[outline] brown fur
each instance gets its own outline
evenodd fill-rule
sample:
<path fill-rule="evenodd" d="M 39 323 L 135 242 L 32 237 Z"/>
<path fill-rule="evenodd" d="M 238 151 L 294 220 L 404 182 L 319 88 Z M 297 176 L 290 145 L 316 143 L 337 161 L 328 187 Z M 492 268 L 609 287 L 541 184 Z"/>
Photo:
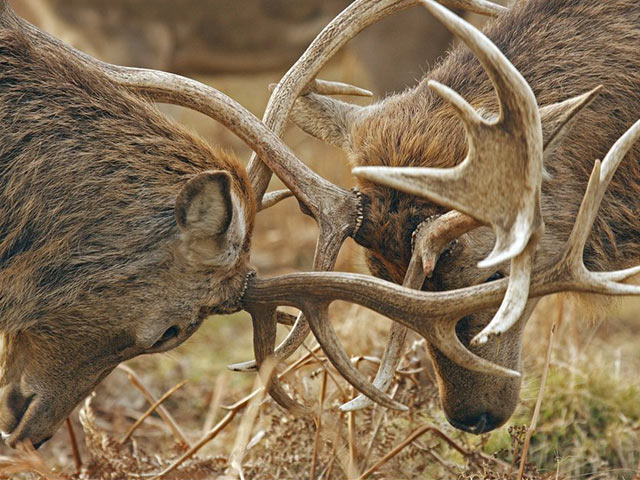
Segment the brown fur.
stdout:
<path fill-rule="evenodd" d="M 602 159 L 614 142 L 640 118 L 640 15 L 636 0 L 532 0 L 516 3 L 511 10 L 487 26 L 487 34 L 530 84 L 541 108 L 580 95 L 601 84 L 605 88 L 553 149 L 545 153 L 545 168 L 550 177 L 543 183 L 542 209 L 547 230 L 537 253 L 538 268 L 553 259 L 567 240 L 595 160 Z M 487 75 L 466 47 L 456 48 L 414 88 L 354 113 L 352 106 L 348 124 L 338 118 L 338 130 L 327 130 L 327 118 L 320 118 L 313 126 L 310 110 L 298 116 L 305 131 L 322 136 L 328 131 L 328 141 L 346 146 L 352 165 L 453 167 L 465 158 L 467 141 L 461 124 L 450 107 L 427 87 L 427 80 L 434 79 L 456 90 L 486 118 L 497 115 L 496 96 Z M 378 276 L 401 283 L 411 254 L 411 233 L 422 220 L 445 210 L 424 200 L 362 180 L 358 186 L 367 199 L 366 218 L 357 240 L 368 248 L 367 257 L 370 270 Z M 639 262 L 640 248 L 640 145 L 636 145 L 621 165 L 607 193 L 585 251 L 585 264 L 592 270 L 623 269 Z M 484 413 L 488 415 L 487 430 L 506 421 L 516 406 L 520 382 L 476 374 L 458 367 L 433 348 L 432 354 L 438 372 L 442 403 L 453 424 L 467 429 Z M 444 289 L 458 288 L 485 281 L 496 271 L 481 271 L 474 265 L 489 253 L 494 237 L 485 227 L 465 236 L 457 249 L 439 262 L 431 288 Z M 475 351 L 482 356 L 512 368 L 520 368 L 521 333 L 527 314 L 515 329 Z M 465 344 L 489 321 L 493 312 L 485 312 L 462 319 L 456 330 Z M 319 108 L 329 109 L 316 98 Z M 500 271 L 507 273 L 508 265 L 502 265 Z M 339 130 L 346 138 L 335 138 Z"/>
<path fill-rule="evenodd" d="M 246 171 L 233 156 L 208 144 L 163 116 L 148 102 L 110 83 L 99 71 L 91 71 L 28 42 L 4 2 L 0 7 L 0 232 L 0 331 L 4 336 L 1 352 L 0 401 L 0 430 L 12 432 L 32 394 L 40 413 L 12 443 L 27 438 L 39 443 L 98 382 L 120 362 L 138 354 L 172 348 L 193 333 L 208 310 L 220 304 L 232 304 L 241 294 L 247 270 L 249 242 L 256 208 Z M 206 170 L 227 172 L 229 195 L 236 197 L 245 226 L 237 260 L 217 268 L 188 261 L 184 253 L 185 235 L 177 226 L 174 210 L 177 196 L 190 179 Z M 171 325 L 178 327 L 180 334 L 160 346 L 150 346 Z M 149 349 L 139 343 L 148 334 Z"/>

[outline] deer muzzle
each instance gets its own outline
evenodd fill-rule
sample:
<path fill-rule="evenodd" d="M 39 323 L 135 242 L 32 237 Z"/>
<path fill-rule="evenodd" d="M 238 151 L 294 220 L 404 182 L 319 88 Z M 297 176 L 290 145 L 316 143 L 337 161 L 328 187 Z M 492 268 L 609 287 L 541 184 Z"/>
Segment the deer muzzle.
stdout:
<path fill-rule="evenodd" d="M 12 448 L 16 448 L 20 444 L 24 442 L 31 442 L 36 449 L 49 439 L 58 427 L 52 428 L 51 409 L 47 408 L 48 402 L 35 394 L 22 392 L 18 385 L 6 385 L 0 394 L 0 429 L 5 443 Z"/>

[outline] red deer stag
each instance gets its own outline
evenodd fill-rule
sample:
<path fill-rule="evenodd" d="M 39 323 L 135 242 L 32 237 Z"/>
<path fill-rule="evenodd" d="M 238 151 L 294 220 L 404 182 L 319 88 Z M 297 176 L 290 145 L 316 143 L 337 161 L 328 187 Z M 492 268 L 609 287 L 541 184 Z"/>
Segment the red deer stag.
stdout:
<path fill-rule="evenodd" d="M 441 402 L 452 425 L 467 431 L 481 434 L 504 423 L 515 409 L 521 381 L 514 375 L 492 376 L 457 343 L 460 342 L 483 359 L 519 371 L 522 331 L 537 301 L 535 293 L 545 282 L 559 282 L 565 287 L 611 294 L 637 293 L 636 287 L 616 283 L 639 271 L 627 269 L 622 275 L 592 274 L 585 269 L 603 270 L 629 267 L 640 258 L 640 149 L 632 146 L 640 127 L 637 123 L 612 150 L 602 166 L 602 185 L 588 183 L 594 204 L 584 203 L 584 210 L 577 216 L 595 159 L 604 159 L 608 149 L 640 118 L 640 11 L 633 0 L 527 0 L 507 11 L 485 29 L 488 39 L 427 1 L 358 2 L 331 23 L 278 85 L 264 121 L 279 133 L 290 109 L 295 122 L 308 133 L 344 149 L 358 176 L 358 191 L 364 200 L 363 222 L 354 239 L 365 247 L 369 268 L 376 276 L 424 290 L 451 290 L 474 286 L 451 298 L 448 312 L 425 306 L 421 320 L 437 372 Z M 300 85 L 314 76 L 335 50 L 366 25 L 389 13 L 421 2 L 469 46 L 456 48 L 414 88 L 365 108 L 335 100 Z M 404 340 L 405 328 L 395 325 L 375 385 L 384 390 L 389 384 Z M 500 310 L 486 310 L 476 296 L 509 282 L 509 288 Z M 289 337 L 276 351 L 283 358 L 294 350 L 308 330 L 302 317 Z M 277 96 L 281 91 L 297 90 L 303 94 L 294 105 L 284 103 Z M 605 196 L 604 188 L 615 170 L 613 167 L 630 150 Z M 345 409 L 361 408 L 369 403 L 363 396 L 344 406 Z M 602 200 L 602 212 L 595 220 L 596 205 Z M 231 367 L 237 369 L 253 368 L 252 362 Z M 430 337 L 423 324 L 434 323 Z"/>
<path fill-rule="evenodd" d="M 337 299 L 363 304 L 418 332 L 460 364 L 489 374 L 518 375 L 465 350 L 453 333 L 451 318 L 500 304 L 506 289 L 506 280 L 454 292 L 418 292 L 373 277 L 330 272 L 298 273 L 270 279 L 257 279 L 248 264 L 251 229 L 256 209 L 264 208 L 284 196 L 278 193 L 263 196 L 269 171 L 256 160 L 250 166 L 248 177 L 232 156 L 208 146 L 159 114 L 147 100 L 173 103 L 194 108 L 227 125 L 249 145 L 317 220 L 322 235 L 314 263 L 316 269 L 330 270 L 341 242 L 347 235 L 357 237 L 371 224 L 372 200 L 356 192 L 344 191 L 314 174 L 298 160 L 273 132 L 234 101 L 213 89 L 183 77 L 160 72 L 107 65 L 72 49 L 16 17 L 5 1 L 0 2 L 0 97 L 5 127 L 0 135 L 0 332 L 2 336 L 0 388 L 0 427 L 9 445 L 29 440 L 37 446 L 49 438 L 75 405 L 120 362 L 137 355 L 170 349 L 189 337 L 208 314 L 246 310 L 252 313 L 257 364 L 275 351 L 276 307 L 291 304 L 303 312 L 294 331 L 301 332 L 308 322 L 333 363 L 354 386 L 386 407 L 403 408 L 354 369 L 344 354 L 327 319 L 327 305 Z M 284 121 L 286 112 L 306 85 L 321 93 L 358 93 L 352 88 L 293 76 L 280 87 L 269 108 L 268 123 Z M 600 287 L 578 282 L 567 275 L 531 285 L 531 297 L 567 289 L 602 291 Z M 374 13 L 350 25 L 357 29 L 372 23 L 377 13 L 392 11 L 382 1 L 359 1 L 344 13 Z M 280 404 L 305 412 L 274 380 L 269 391 Z M 325 47 L 337 46 L 344 40 L 329 29 L 322 35 L 334 38 Z M 425 310 L 448 321 L 442 323 L 424 321 Z M 592 212 L 599 201 L 592 191 L 586 198 Z M 613 163 L 621 159 L 620 151 L 612 151 Z M 485 8 L 483 1 L 462 2 Z M 630 272 L 610 274 L 620 280 Z M 639 135 L 636 128 L 623 138 Z M 580 249 L 580 237 L 571 243 Z"/>

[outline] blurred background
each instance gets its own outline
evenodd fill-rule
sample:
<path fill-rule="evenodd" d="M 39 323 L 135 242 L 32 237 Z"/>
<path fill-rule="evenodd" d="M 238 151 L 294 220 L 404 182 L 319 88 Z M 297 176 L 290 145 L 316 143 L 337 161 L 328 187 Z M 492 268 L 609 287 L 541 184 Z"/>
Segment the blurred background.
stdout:
<path fill-rule="evenodd" d="M 636 478 L 640 460 L 640 346 L 639 301 L 620 302 L 602 314 L 597 302 L 584 303 L 575 295 L 545 299 L 527 328 L 522 404 L 509 424 L 495 432 L 478 437 L 459 433 L 447 424 L 438 405 L 437 390 L 422 340 L 413 337 L 403 364 L 407 374 L 399 377 L 398 396 L 414 407 L 408 415 L 371 409 L 349 417 L 338 415 L 336 405 L 351 394 L 345 383 L 330 377 L 323 404 L 315 419 L 295 419 L 265 400 L 253 425 L 249 426 L 252 442 L 244 458 L 245 478 L 310 478 L 310 464 L 317 464 L 313 478 L 356 478 L 419 426 L 427 424 L 449 437 L 425 434 L 379 468 L 373 478 L 515 478 L 523 438 L 522 429 L 529 425 L 540 382 L 551 324 L 558 324 L 548 383 L 538 425 L 532 441 L 526 478 Z M 267 85 L 278 81 L 323 27 L 351 1 L 347 0 L 8 0 L 16 12 L 45 31 L 106 62 L 172 71 L 205 82 L 224 92 L 261 117 L 269 97 Z M 255 375 L 226 372 L 225 365 L 253 358 L 250 317 L 242 313 L 230 316 L 210 318 L 189 342 L 168 354 L 138 358 L 127 363 L 156 399 L 183 379 L 189 382 L 164 403 L 191 445 L 225 415 L 222 404 L 232 404 L 251 391 Z M 116 370 L 98 387 L 89 416 L 80 425 L 77 412 L 71 417 L 85 467 L 77 478 L 129 478 L 128 474 L 158 472 L 186 449 L 156 413 L 147 419 L 125 446 L 115 442 L 148 407 L 148 401 L 131 383 L 125 371 Z M 423 8 L 413 8 L 386 19 L 364 31 L 335 56 L 319 77 L 349 83 L 372 90 L 378 98 L 411 87 L 445 54 L 453 39 Z M 301 213 L 294 200 L 288 200 L 258 215 L 251 260 L 261 274 L 270 275 L 310 269 L 316 237 L 315 222 Z M 334 323 L 350 355 L 381 356 L 390 322 L 362 308 L 338 303 L 333 310 Z M 310 137 L 291 125 L 285 133 L 285 141 L 314 171 L 347 188 L 354 184 L 343 153 Z M 240 414 L 186 467 L 168 478 L 221 478 L 241 429 Z M 251 151 L 224 127 L 197 113 L 177 107 L 161 106 L 162 110 L 209 141 L 234 150 L 241 159 L 248 160 Z M 73 476 L 75 471 L 69 434 L 63 427 L 39 452 L 46 466 L 59 474 Z M 318 403 L 326 360 L 321 355 L 287 379 L 308 404 Z M 344 246 L 336 269 L 366 273 L 361 248 L 351 242 Z M 473 24 L 482 25 L 484 17 L 465 15 Z M 374 374 L 375 366 L 365 360 L 358 365 Z M 19 458 L 2 446 L 0 453 Z M 16 478 L 14 473 L 0 474 L 0 478 Z M 271 189 L 282 187 L 274 178 Z M 324 446 L 318 449 L 317 431 Z"/>

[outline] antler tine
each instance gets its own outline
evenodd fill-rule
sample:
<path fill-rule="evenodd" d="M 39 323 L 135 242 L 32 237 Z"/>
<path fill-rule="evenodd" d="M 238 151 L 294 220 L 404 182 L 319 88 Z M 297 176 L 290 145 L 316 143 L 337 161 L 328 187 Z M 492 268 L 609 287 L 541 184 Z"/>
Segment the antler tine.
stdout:
<path fill-rule="evenodd" d="M 508 10 L 506 7 L 486 0 L 448 0 L 439 2 L 451 7 L 489 16 L 496 17 Z"/>
<path fill-rule="evenodd" d="M 583 250 L 608 186 L 623 159 L 640 137 L 640 119 L 613 145 L 600 165 L 596 162 L 590 181 L 578 214 L 567 248 L 567 255 L 574 264 L 582 264 Z"/>
<path fill-rule="evenodd" d="M 618 167 L 629 151 L 640 138 L 640 119 L 615 143 L 606 156 L 603 162 L 596 161 L 580 208 L 569 240 L 560 263 L 555 268 L 556 273 L 564 270 L 569 276 L 589 284 L 591 288 L 601 288 L 600 293 L 607 293 L 622 292 L 635 293 L 640 292 L 640 287 L 615 283 L 629 278 L 640 271 L 640 266 L 616 272 L 589 272 L 583 264 L 583 251 L 606 190 Z"/>
<path fill-rule="evenodd" d="M 283 200 L 294 195 L 289 189 L 285 189 L 270 192 L 263 197 L 258 208 L 258 211 L 261 211 L 271 207 Z"/>
<path fill-rule="evenodd" d="M 269 357 L 274 355 L 274 348 L 276 337 L 276 317 L 275 319 L 276 306 L 258 306 L 250 311 L 252 317 L 253 325 L 254 350 L 258 367 Z M 266 387 L 268 392 L 276 402 L 284 408 L 300 415 L 309 415 L 310 411 L 305 407 L 291 398 L 285 391 L 276 376 L 273 376 Z"/>
<path fill-rule="evenodd" d="M 431 278 L 437 262 L 443 251 L 454 241 L 464 234 L 482 225 L 481 223 L 472 217 L 457 211 L 453 210 L 430 220 L 423 222 L 416 231 L 415 242 L 415 249 L 420 254 L 423 270 L 427 278 Z"/>
<path fill-rule="evenodd" d="M 394 322 L 390 329 L 389 336 L 382 360 L 373 383 L 374 386 L 381 391 L 386 392 L 390 386 L 401 359 L 408 331 L 406 327 L 398 323 Z M 359 395 L 339 407 L 341 411 L 346 412 L 361 410 L 373 405 L 374 401 L 366 395 L 360 393 Z"/>
<path fill-rule="evenodd" d="M 542 134 L 539 113 L 534 95 L 527 83 L 501 52 L 479 31 L 459 17 L 430 0 L 422 0 L 422 4 L 467 44 L 479 58 L 491 76 L 501 101 L 503 117 L 493 123 L 482 119 L 464 99 L 447 87 L 434 82 L 428 84 L 455 108 L 463 121 L 468 134 L 469 154 L 459 166 L 448 169 L 369 167 L 357 167 L 353 172 L 358 176 L 418 195 L 467 214 L 492 227 L 496 234 L 496 242 L 492 253 L 478 265 L 484 267 L 492 266 L 514 257 L 524 250 L 533 234 L 543 228 L 540 210 L 540 187 L 542 175 Z M 478 177 L 484 179 L 484 185 L 471 186 Z M 512 183 L 506 189 L 504 178 L 512 179 Z"/>
<path fill-rule="evenodd" d="M 405 326 L 394 322 L 391 327 L 387 344 L 383 356 L 382 360 L 373 383 L 374 386 L 382 391 L 386 391 L 390 386 L 401 359 L 408 330 Z M 414 251 L 403 282 L 403 286 L 413 289 L 420 289 L 425 279 L 425 275 L 423 271 L 419 252 L 415 249 Z M 355 411 L 360 410 L 372 405 L 372 400 L 367 396 L 360 394 L 355 398 L 339 407 L 343 411 Z"/>
<path fill-rule="evenodd" d="M 604 294 L 640 294 L 640 286 L 618 283 L 640 272 L 640 266 L 616 272 L 589 272 L 584 265 L 583 258 L 583 251 L 606 190 L 615 172 L 626 154 L 640 137 L 640 121 L 638 121 L 618 140 L 610 150 L 602 163 L 596 161 L 579 211 L 572 231 L 564 251 L 559 261 L 555 262 L 552 270 L 542 275 L 550 281 L 572 283 L 575 289 L 585 288 L 593 292 Z M 511 325 L 506 323 L 500 324 L 495 319 L 472 340 L 472 344 L 476 345 L 485 342 L 490 335 L 498 334 L 507 330 Z"/>
<path fill-rule="evenodd" d="M 316 93 L 322 95 L 343 95 L 354 96 L 371 97 L 373 96 L 373 92 L 356 86 L 341 82 L 329 81 L 318 79 L 314 79 L 302 90 L 301 95 L 305 95 L 309 93 Z M 276 83 L 271 83 L 269 86 L 270 93 L 274 91 L 277 85 Z"/>
<path fill-rule="evenodd" d="M 292 328 L 286 337 L 274 351 L 274 355 L 281 360 L 285 360 L 291 356 L 303 343 L 310 332 L 310 329 L 306 318 L 301 311 L 297 316 Z M 249 361 L 228 365 L 227 369 L 238 372 L 254 372 L 258 371 L 258 365 L 255 359 Z"/>

